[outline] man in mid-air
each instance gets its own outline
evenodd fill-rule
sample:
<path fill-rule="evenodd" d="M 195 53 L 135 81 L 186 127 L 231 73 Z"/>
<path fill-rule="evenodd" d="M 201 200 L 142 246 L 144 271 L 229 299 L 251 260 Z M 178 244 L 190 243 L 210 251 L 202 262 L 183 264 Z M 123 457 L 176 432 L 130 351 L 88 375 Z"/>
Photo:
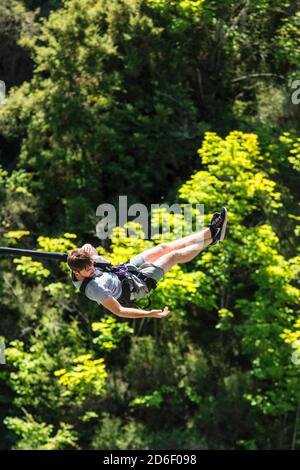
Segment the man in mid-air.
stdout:
<path fill-rule="evenodd" d="M 227 218 L 227 210 L 223 207 L 220 212 L 214 214 L 208 227 L 199 232 L 170 242 L 162 243 L 139 254 L 129 260 L 125 265 L 133 265 L 137 272 L 137 276 L 133 275 L 134 283 L 134 298 L 139 299 L 147 296 L 151 289 L 151 281 L 155 285 L 174 265 L 188 262 L 195 258 L 202 250 L 209 246 L 217 244 L 223 240 L 226 232 Z M 79 288 L 86 282 L 84 292 L 87 297 L 101 305 L 119 317 L 136 318 L 150 317 L 161 318 L 167 316 L 170 312 L 167 306 L 163 310 L 153 309 L 149 311 L 137 308 L 125 307 L 120 300 L 124 298 L 123 285 L 117 273 L 101 271 L 94 266 L 95 259 L 98 255 L 97 251 L 91 244 L 85 244 L 80 248 L 72 250 L 68 255 L 67 261 L 72 273 L 72 281 L 75 287 Z"/>

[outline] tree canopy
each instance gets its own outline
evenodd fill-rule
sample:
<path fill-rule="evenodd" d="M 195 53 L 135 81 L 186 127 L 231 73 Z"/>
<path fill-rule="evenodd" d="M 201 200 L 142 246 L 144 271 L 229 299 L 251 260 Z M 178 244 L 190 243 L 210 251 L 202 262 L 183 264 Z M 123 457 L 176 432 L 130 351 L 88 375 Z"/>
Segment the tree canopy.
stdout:
<path fill-rule="evenodd" d="M 175 266 L 163 278 L 151 296 L 155 309 L 167 305 L 172 313 L 165 319 L 126 320 L 113 316 L 74 290 L 67 264 L 35 261 L 28 258 L 0 258 L 1 345 L 5 344 L 6 364 L 0 366 L 0 449 L 298 449 L 300 445 L 300 349 L 299 156 L 300 152 L 299 105 L 292 104 L 292 83 L 300 77 L 299 7 L 290 0 L 221 1 L 207 0 L 113 0 L 11 1 L 0 5 L 0 37 L 5 39 L 0 49 L 0 79 L 6 81 L 8 93 L 5 102 L 0 104 L 0 241 L 3 246 L 24 247 L 64 253 L 88 241 L 116 265 L 156 244 L 157 240 L 146 239 L 137 223 L 128 222 L 138 237 L 127 237 L 123 227 L 116 227 L 108 242 L 95 238 L 96 207 L 104 201 L 117 205 L 119 195 L 127 195 L 130 203 L 205 204 L 205 226 L 213 213 L 225 205 L 229 212 L 229 231 L 224 243 L 207 249 L 190 263 Z M 181 218 L 160 207 L 155 220 L 159 226 L 163 218 L 168 218 L 173 233 L 161 236 L 159 241 L 172 241 Z"/>

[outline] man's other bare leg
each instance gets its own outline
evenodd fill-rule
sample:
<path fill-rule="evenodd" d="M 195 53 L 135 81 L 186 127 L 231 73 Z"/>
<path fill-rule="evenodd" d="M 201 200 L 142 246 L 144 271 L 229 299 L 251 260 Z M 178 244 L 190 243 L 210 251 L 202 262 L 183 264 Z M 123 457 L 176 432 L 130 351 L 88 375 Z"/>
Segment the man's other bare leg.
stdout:
<path fill-rule="evenodd" d="M 145 262 L 153 262 L 166 254 L 179 249 L 184 248 L 190 245 L 197 244 L 201 244 L 207 246 L 206 244 L 207 240 L 212 241 L 211 236 L 211 232 L 209 228 L 207 228 L 200 231 L 185 237 L 169 242 L 163 242 L 156 246 L 143 252 L 142 255 Z"/>
<path fill-rule="evenodd" d="M 161 267 L 166 272 L 170 270 L 174 265 L 179 264 L 187 263 L 193 259 L 204 249 L 212 243 L 212 238 L 207 238 L 209 239 L 205 239 L 203 243 L 198 243 L 187 246 L 178 250 L 173 250 L 173 251 L 162 256 L 155 261 L 154 264 Z"/>

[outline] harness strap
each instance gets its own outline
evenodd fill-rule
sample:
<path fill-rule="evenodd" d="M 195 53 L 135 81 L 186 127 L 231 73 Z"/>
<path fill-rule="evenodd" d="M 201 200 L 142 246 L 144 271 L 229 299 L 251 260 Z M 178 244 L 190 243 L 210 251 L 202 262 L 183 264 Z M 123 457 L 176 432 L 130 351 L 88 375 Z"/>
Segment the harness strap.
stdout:
<path fill-rule="evenodd" d="M 116 266 L 109 265 L 105 264 L 103 271 L 110 272 L 115 272 L 118 276 L 121 281 L 121 285 L 122 291 L 121 295 L 118 299 L 119 302 L 125 306 L 132 307 L 139 307 L 134 300 L 131 300 L 131 293 L 130 284 L 128 279 L 126 275 L 127 272 L 131 272 L 135 274 L 139 278 L 145 282 L 149 291 L 156 289 L 157 281 L 139 272 L 137 268 L 138 267 L 124 266 L 124 264 Z M 90 281 L 96 277 L 94 276 L 89 278 L 85 278 L 82 282 L 80 286 L 80 292 L 85 295 L 86 288 Z M 151 304 L 151 299 L 148 299 L 148 304 L 143 308 L 148 308 Z"/>
<path fill-rule="evenodd" d="M 92 279 L 95 279 L 91 277 L 92 278 L 85 278 L 82 282 L 80 286 L 80 292 L 83 294 L 85 294 L 85 291 L 87 286 Z"/>

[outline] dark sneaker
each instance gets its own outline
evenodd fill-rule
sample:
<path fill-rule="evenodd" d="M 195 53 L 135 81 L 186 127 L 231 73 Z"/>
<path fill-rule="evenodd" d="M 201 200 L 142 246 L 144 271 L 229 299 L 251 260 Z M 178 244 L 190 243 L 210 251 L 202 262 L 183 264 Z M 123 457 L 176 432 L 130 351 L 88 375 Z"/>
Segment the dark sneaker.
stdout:
<path fill-rule="evenodd" d="M 210 246 L 218 244 L 219 242 L 224 240 L 226 231 L 227 219 L 227 211 L 224 207 L 221 209 L 221 213 L 214 213 L 210 223 L 208 228 L 210 228 L 213 240 Z"/>
<path fill-rule="evenodd" d="M 221 214 L 219 212 L 215 212 L 212 217 L 210 222 L 209 227 L 214 224 L 215 221 L 217 217 L 219 217 Z"/>

